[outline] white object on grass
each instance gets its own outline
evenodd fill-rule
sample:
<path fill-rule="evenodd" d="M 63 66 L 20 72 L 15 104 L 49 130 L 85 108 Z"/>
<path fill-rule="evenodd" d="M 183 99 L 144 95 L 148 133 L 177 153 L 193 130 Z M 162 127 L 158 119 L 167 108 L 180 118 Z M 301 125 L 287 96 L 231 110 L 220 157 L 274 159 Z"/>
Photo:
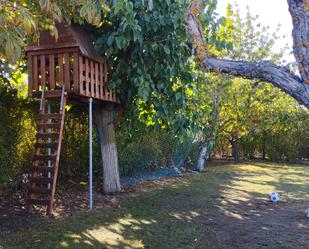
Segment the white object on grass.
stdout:
<path fill-rule="evenodd" d="M 309 208 L 307 208 L 305 212 L 305 215 L 308 219 L 309 217 Z"/>
<path fill-rule="evenodd" d="M 181 175 L 182 175 L 182 172 L 178 169 L 180 168 L 174 167 L 174 170 L 176 174 Z"/>
<path fill-rule="evenodd" d="M 270 194 L 269 197 L 272 202 L 278 202 L 280 199 L 280 195 L 276 192 L 274 192 Z"/>

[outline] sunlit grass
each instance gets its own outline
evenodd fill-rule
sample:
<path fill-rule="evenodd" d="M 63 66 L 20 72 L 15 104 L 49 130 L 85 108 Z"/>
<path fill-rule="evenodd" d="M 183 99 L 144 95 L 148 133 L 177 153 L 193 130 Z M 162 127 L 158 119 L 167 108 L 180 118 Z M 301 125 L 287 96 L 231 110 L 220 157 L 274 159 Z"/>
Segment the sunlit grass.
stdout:
<path fill-rule="evenodd" d="M 269 164 L 261 163 L 248 164 L 236 165 L 230 165 L 220 168 L 220 171 L 228 171 L 235 170 L 240 174 L 229 182 L 229 186 L 224 190 L 227 194 L 233 191 L 241 191 L 250 195 L 257 195 L 264 196 L 272 192 L 280 192 L 285 198 L 289 198 L 305 200 L 309 200 L 309 173 L 308 166 L 304 165 Z"/>

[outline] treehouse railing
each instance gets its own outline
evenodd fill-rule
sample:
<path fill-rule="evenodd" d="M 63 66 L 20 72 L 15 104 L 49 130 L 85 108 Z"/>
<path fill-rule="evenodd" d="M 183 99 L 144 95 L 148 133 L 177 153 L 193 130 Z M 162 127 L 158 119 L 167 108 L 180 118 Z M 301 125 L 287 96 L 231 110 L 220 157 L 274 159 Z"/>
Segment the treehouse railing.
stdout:
<path fill-rule="evenodd" d="M 61 49 L 49 49 L 37 51 L 31 51 L 27 52 L 29 72 L 29 96 L 40 96 L 45 84 L 46 91 L 59 90 L 61 89 L 63 84 L 65 85 L 65 90 L 68 94 L 68 97 L 73 96 L 91 97 L 95 99 L 114 102 L 119 102 L 114 89 L 108 89 L 108 75 L 107 64 L 105 60 L 99 61 L 87 57 L 81 54 L 78 48 L 65 48 Z"/>

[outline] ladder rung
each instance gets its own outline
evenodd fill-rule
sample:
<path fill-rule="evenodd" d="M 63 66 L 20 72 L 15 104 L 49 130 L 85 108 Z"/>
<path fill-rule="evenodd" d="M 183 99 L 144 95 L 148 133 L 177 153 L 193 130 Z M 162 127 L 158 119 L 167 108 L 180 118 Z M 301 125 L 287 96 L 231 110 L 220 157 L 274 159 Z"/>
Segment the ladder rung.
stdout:
<path fill-rule="evenodd" d="M 62 118 L 62 114 L 60 113 L 56 113 L 52 114 L 39 114 L 38 117 L 39 120 L 46 120 L 50 119 L 61 120 Z"/>
<path fill-rule="evenodd" d="M 37 127 L 39 129 L 58 129 L 59 131 L 60 127 L 60 123 L 53 123 L 47 124 L 49 123 L 45 123 L 43 124 L 38 124 Z"/>
<path fill-rule="evenodd" d="M 55 139 L 59 139 L 60 134 L 58 133 L 44 133 L 38 132 L 36 136 L 38 140 L 39 139 L 46 139 L 50 138 Z"/>
<path fill-rule="evenodd" d="M 51 200 L 45 199 L 27 199 L 27 203 L 29 204 L 36 205 L 49 205 L 50 201 Z"/>
<path fill-rule="evenodd" d="M 51 148 L 55 149 L 57 148 L 59 144 L 57 143 L 35 143 L 35 148 Z"/>
<path fill-rule="evenodd" d="M 55 168 L 54 166 L 49 167 L 47 166 L 32 166 L 32 171 L 36 172 L 45 173 L 49 172 L 53 172 Z"/>
<path fill-rule="evenodd" d="M 45 188 L 33 187 L 35 188 L 30 188 L 29 191 L 30 193 L 37 194 L 51 194 L 51 190 L 53 189 L 49 188 Z"/>
<path fill-rule="evenodd" d="M 57 156 L 56 158 L 56 155 L 34 155 L 33 158 L 34 161 L 40 160 L 47 161 L 52 161 L 56 160 Z"/>
<path fill-rule="evenodd" d="M 53 178 L 43 177 L 30 177 L 29 180 L 31 183 L 37 183 L 46 184 L 51 183 L 53 182 Z"/>

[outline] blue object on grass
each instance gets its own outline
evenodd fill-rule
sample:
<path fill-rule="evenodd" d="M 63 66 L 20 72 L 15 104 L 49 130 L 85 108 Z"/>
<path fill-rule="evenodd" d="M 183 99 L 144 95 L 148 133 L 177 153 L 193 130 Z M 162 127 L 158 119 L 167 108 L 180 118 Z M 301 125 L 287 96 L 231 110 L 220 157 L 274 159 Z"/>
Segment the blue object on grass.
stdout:
<path fill-rule="evenodd" d="M 178 171 L 175 169 L 160 169 L 160 170 L 147 174 L 141 174 L 134 176 L 130 178 L 125 177 L 120 180 L 122 185 L 130 185 L 139 183 L 141 181 L 154 180 L 158 180 L 165 176 L 174 176 L 179 175 L 179 171 Z"/>

